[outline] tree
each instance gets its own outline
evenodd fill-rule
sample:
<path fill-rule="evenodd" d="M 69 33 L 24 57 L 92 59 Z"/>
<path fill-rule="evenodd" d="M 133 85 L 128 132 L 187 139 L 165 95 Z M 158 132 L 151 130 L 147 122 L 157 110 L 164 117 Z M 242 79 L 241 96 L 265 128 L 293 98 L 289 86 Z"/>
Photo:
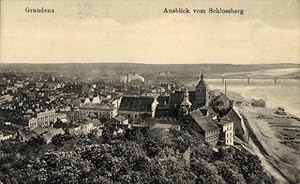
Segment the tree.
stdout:
<path fill-rule="evenodd" d="M 239 150 L 235 148 L 222 149 L 218 152 L 214 152 L 210 146 L 204 143 L 202 138 L 196 132 L 190 131 L 179 131 L 173 130 L 166 132 L 159 130 L 153 130 L 142 129 L 138 130 L 130 130 L 125 133 L 124 137 L 103 141 L 91 135 L 85 136 L 58 135 L 53 138 L 52 143 L 46 144 L 39 138 L 34 139 L 26 143 L 1 144 L 0 149 L 0 181 L 7 183 L 97 183 L 151 183 L 155 184 L 176 183 L 182 184 L 197 183 L 240 183 L 249 182 L 251 183 L 272 182 L 264 172 L 258 158 L 245 150 Z M 187 147 L 190 154 L 185 154 Z M 188 163 L 184 157 L 188 157 L 189 161 Z"/>
<path fill-rule="evenodd" d="M 220 161 L 216 161 L 215 164 L 217 168 L 218 172 L 222 177 L 226 183 L 231 184 L 233 184 L 246 183 L 246 182 L 243 177 L 238 171 L 234 171 L 227 163 Z"/>

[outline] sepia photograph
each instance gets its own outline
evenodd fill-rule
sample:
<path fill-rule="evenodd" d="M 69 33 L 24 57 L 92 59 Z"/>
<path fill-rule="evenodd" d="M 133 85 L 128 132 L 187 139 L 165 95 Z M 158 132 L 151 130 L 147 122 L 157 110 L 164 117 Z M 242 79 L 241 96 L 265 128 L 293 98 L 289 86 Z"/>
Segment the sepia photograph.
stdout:
<path fill-rule="evenodd" d="M 189 184 L 300 184 L 300 0 L 184 0 L 36 0 L 0 0 L 0 184 Z"/>

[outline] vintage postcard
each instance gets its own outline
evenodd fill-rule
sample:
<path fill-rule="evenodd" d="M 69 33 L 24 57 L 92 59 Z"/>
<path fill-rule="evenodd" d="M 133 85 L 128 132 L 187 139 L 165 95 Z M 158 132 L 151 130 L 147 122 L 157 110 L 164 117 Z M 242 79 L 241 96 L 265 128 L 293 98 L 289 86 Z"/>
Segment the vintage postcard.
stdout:
<path fill-rule="evenodd" d="M 192 184 L 213 184 L 217 183 L 240 184 L 300 183 L 300 0 L 184 0 L 23 0 L 0 0 L 0 184 L 69 183 L 83 183 Z"/>

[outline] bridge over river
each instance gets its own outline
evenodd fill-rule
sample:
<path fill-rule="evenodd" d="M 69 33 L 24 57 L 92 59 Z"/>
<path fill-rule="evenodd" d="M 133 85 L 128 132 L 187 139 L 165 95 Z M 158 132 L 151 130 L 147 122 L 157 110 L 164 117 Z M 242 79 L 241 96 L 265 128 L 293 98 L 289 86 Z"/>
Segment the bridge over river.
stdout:
<path fill-rule="evenodd" d="M 225 81 L 236 80 L 245 80 L 249 86 L 251 84 L 251 80 L 252 81 L 256 80 L 254 81 L 265 80 L 263 81 L 269 80 L 271 81 L 276 85 L 279 80 L 299 80 L 298 78 L 286 77 L 258 77 L 254 76 L 248 77 L 239 77 L 229 76 L 225 76 L 220 78 L 216 77 L 207 77 L 204 79 L 213 80 L 218 80 L 222 81 L 223 85 L 225 82 Z"/>

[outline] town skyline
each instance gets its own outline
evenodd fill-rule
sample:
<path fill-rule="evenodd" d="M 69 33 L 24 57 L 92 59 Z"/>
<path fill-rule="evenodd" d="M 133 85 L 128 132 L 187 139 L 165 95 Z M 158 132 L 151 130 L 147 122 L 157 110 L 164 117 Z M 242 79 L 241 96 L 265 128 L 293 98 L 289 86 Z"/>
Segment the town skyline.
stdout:
<path fill-rule="evenodd" d="M 193 176 L 180 183 L 204 183 L 211 180 L 221 181 L 228 181 L 228 175 L 221 172 L 225 163 L 238 168 L 248 168 L 244 170 L 231 170 L 239 176 L 236 183 L 250 183 L 254 180 L 276 181 L 284 183 L 297 181 L 296 172 L 284 172 L 283 168 L 296 168 L 298 159 L 293 151 L 299 150 L 298 136 L 299 126 L 296 126 L 300 120 L 298 110 L 297 95 L 299 91 L 299 66 L 294 64 L 268 65 L 187 65 L 173 66 L 169 65 L 113 64 L 55 64 L 46 65 L 40 64 L 2 64 L 0 70 L 0 146 L 1 160 L 8 160 L 4 163 L 22 162 L 18 166 L 26 169 L 19 170 L 13 163 L 9 171 L 6 165 L 0 167 L 0 181 L 24 181 L 24 183 L 35 183 L 41 180 L 36 170 L 45 169 L 48 175 L 42 180 L 67 183 L 68 177 L 58 177 L 61 172 L 59 165 L 47 165 L 32 168 L 36 177 L 27 177 L 30 165 L 26 164 L 28 159 L 33 163 L 40 158 L 47 162 L 49 155 L 66 155 L 75 154 L 77 158 L 69 157 L 67 162 L 77 163 L 79 157 L 87 161 L 94 158 L 105 158 L 102 162 L 112 163 L 106 153 L 112 156 L 112 160 L 125 159 L 119 166 L 126 167 L 126 171 L 137 168 L 126 163 L 135 164 L 141 162 L 130 159 L 137 156 L 128 154 L 120 155 L 120 149 L 134 153 L 131 149 L 141 148 L 138 154 L 152 162 L 158 158 L 165 160 L 172 154 L 176 159 L 172 165 L 184 164 L 181 170 Z M 110 165 L 103 167 L 93 166 L 94 162 L 86 162 L 79 169 L 89 167 L 93 168 L 85 174 L 72 177 L 75 183 L 96 180 L 95 172 L 110 171 Z M 204 176 L 193 167 L 201 158 L 205 164 L 200 171 L 210 169 L 204 166 L 211 162 L 218 171 L 212 176 L 208 175 Z M 136 181 L 136 179 L 126 179 L 122 170 L 118 174 L 108 175 L 99 173 L 103 179 L 123 183 L 127 181 Z M 140 179 L 141 183 L 157 182 L 156 174 L 147 171 Z M 287 159 L 296 164 L 285 166 L 283 161 L 277 159 L 276 153 L 283 153 Z M 218 153 L 231 149 L 234 160 L 228 160 Z M 162 178 L 179 183 L 167 173 Z M 32 157 L 32 150 L 40 150 L 41 147 L 45 151 L 35 153 Z M 93 151 L 74 152 L 74 148 Z M 101 148 L 101 152 L 94 154 L 95 149 Z M 266 151 L 269 157 L 264 156 L 258 157 Z M 146 170 L 155 166 L 146 164 Z M 73 174 L 74 170 L 69 170 L 64 173 Z M 17 159 L 7 159 L 8 154 Z M 12 175 L 11 169 L 15 170 L 18 174 Z M 22 157 L 17 157 L 13 154 L 22 154 Z M 7 144 L 13 149 L 5 149 Z M 143 175 L 145 169 L 138 171 Z M 267 127 L 268 131 L 259 132 Z M 115 150 L 106 149 L 107 145 Z M 203 151 L 211 154 L 203 155 Z M 55 160 L 62 157 L 54 156 Z M 281 140 L 291 140 L 285 143 Z M 38 149 L 32 149 L 33 144 Z M 56 160 L 52 163 L 62 163 Z M 270 141 L 266 146 L 263 144 Z"/>

